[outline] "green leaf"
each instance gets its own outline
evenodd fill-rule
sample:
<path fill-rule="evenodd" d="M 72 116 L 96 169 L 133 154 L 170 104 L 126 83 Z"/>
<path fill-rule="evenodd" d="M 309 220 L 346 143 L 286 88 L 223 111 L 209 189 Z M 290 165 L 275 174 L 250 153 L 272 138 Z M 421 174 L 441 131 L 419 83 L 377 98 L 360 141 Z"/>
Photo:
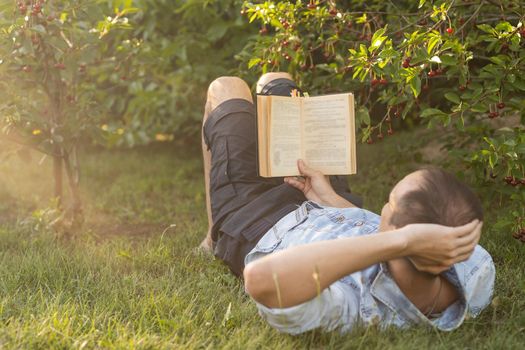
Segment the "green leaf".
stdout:
<path fill-rule="evenodd" d="M 367 49 L 365 45 L 364 44 L 360 44 L 359 49 L 359 53 L 365 57 L 368 57 Z"/>
<path fill-rule="evenodd" d="M 511 32 L 515 29 L 514 28 L 510 23 L 505 21 L 506 22 L 501 22 L 497 24 L 495 28 L 497 31 L 504 32 Z"/>
<path fill-rule="evenodd" d="M 525 91 L 525 81 L 520 79 L 511 83 L 513 86 L 520 90 Z"/>
<path fill-rule="evenodd" d="M 443 64 L 447 66 L 454 66 L 457 64 L 457 60 L 454 56 L 448 55 L 441 55 L 440 58 Z"/>
<path fill-rule="evenodd" d="M 490 61 L 496 64 L 496 65 L 503 66 L 505 63 L 502 59 L 496 56 L 492 56 L 494 57 L 490 57 Z"/>
<path fill-rule="evenodd" d="M 32 25 L 31 30 L 39 33 L 44 34 L 46 33 L 46 30 L 44 26 L 40 24 L 34 26 L 33 27 Z"/>
<path fill-rule="evenodd" d="M 249 60 L 248 67 L 249 69 L 258 64 L 261 62 L 261 58 L 253 58 Z"/>
<path fill-rule="evenodd" d="M 437 36 L 433 36 L 428 42 L 428 45 L 427 50 L 428 54 L 430 54 L 436 45 L 441 41 L 441 37 L 436 35 Z"/>
<path fill-rule="evenodd" d="M 434 116 L 446 116 L 447 114 L 440 110 L 435 108 L 427 108 L 422 111 L 420 115 L 422 118 L 426 118 Z"/>
<path fill-rule="evenodd" d="M 371 121 L 368 109 L 366 107 L 362 106 L 358 109 L 357 114 L 357 119 L 360 124 L 370 125 Z"/>
<path fill-rule="evenodd" d="M 454 103 L 459 104 L 460 104 L 461 101 L 459 97 L 456 93 L 452 92 L 449 92 L 444 95 L 444 96 L 446 99 Z"/>
<path fill-rule="evenodd" d="M 366 23 L 367 21 L 367 16 L 365 12 L 362 16 L 356 19 L 356 23 L 361 24 Z"/>
<path fill-rule="evenodd" d="M 207 32 L 207 37 L 213 41 L 216 41 L 224 37 L 229 27 L 228 23 L 224 22 L 219 22 L 214 24 L 210 27 L 209 28 Z"/>
<path fill-rule="evenodd" d="M 371 41 L 371 45 L 368 50 L 372 52 L 378 49 L 383 43 L 387 38 L 384 34 L 387 29 L 387 26 L 384 27 L 379 29 L 373 34 Z"/>
<path fill-rule="evenodd" d="M 487 33 L 492 34 L 496 34 L 496 32 L 490 25 L 484 24 L 480 24 L 476 26 L 478 27 L 477 28 Z"/>
<path fill-rule="evenodd" d="M 420 0 L 419 2 L 418 9 L 423 7 L 426 2 L 426 0 Z"/>
<path fill-rule="evenodd" d="M 419 95 L 421 91 L 421 80 L 418 76 L 414 76 L 410 81 L 410 87 L 415 98 L 416 96 L 416 99 Z"/>

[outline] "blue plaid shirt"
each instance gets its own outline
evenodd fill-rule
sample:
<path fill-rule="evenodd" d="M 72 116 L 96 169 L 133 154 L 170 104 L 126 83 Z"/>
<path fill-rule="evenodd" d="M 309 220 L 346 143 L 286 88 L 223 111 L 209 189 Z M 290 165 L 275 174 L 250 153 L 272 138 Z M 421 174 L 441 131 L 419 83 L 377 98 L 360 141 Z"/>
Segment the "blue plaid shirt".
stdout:
<path fill-rule="evenodd" d="M 495 276 L 495 269 L 491 256 L 478 244 L 469 260 L 456 264 L 443 274 L 460 292 L 461 298 L 436 317 L 429 319 L 416 308 L 401 291 L 390 274 L 385 264 L 377 264 L 344 277 L 323 290 L 319 296 L 302 304 L 286 308 L 269 308 L 256 302 L 260 314 L 270 325 L 282 332 L 297 334 L 317 328 L 327 331 L 338 330 L 345 332 L 349 331 L 356 325 L 377 325 L 384 328 L 391 325 L 403 327 L 419 324 L 429 325 L 445 331 L 453 330 L 459 326 L 466 317 L 475 317 L 489 304 L 492 296 Z M 323 207 L 311 202 L 305 202 L 300 207 L 283 218 L 263 236 L 256 246 L 245 258 L 246 265 L 265 255 L 294 246 L 319 241 L 367 235 L 378 231 L 380 216 L 366 210 L 355 208 L 337 208 Z"/>

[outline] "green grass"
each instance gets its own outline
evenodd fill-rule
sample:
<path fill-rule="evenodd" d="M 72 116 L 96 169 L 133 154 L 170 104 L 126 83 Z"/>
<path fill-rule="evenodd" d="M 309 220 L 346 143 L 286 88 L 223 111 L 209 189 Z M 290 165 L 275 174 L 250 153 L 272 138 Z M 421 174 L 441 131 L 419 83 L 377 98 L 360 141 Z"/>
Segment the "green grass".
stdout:
<path fill-rule="evenodd" d="M 444 349 L 465 348 L 521 349 L 525 344 L 525 280 L 524 276 L 525 248 L 510 237 L 510 233 L 495 229 L 493 224 L 507 209 L 487 202 L 487 219 L 481 243 L 493 256 L 497 266 L 496 301 L 476 319 L 469 320 L 457 331 L 448 334 L 421 328 L 380 332 L 376 329 L 358 329 L 347 335 L 312 332 L 296 337 L 280 334 L 265 324 L 244 292 L 241 282 L 234 278 L 220 262 L 195 250 L 206 230 L 202 166 L 197 147 L 156 146 L 142 149 L 115 151 L 91 151 L 84 154 L 82 191 L 86 209 L 86 225 L 67 240 L 43 229 L 35 229 L 35 220 L 24 220 L 33 210 L 47 206 L 51 191 L 49 159 L 38 165 L 38 156 L 30 163 L 13 156 L 0 162 L 0 348 L 130 348 L 145 349 L 200 348 L 265 349 L 330 348 L 336 349 L 371 348 L 413 349 L 430 348 Z M 359 174 L 350 180 L 353 190 L 365 196 L 367 208 L 378 211 L 393 184 L 429 157 L 424 136 L 413 140 L 409 134 L 386 140 L 382 144 L 361 147 L 359 154 Z"/>

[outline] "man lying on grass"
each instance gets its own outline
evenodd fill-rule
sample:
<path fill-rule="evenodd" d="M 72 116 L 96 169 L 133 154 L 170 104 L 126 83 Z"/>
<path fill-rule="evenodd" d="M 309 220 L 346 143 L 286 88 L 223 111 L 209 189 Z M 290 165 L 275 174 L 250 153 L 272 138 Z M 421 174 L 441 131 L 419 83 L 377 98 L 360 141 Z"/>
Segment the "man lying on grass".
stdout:
<path fill-rule="evenodd" d="M 246 290 L 254 300 L 262 316 L 274 327 L 281 331 L 296 334 L 314 329 L 349 331 L 355 325 L 407 326 L 424 323 L 442 330 L 451 330 L 459 326 L 467 315 L 475 316 L 490 303 L 496 271 L 489 254 L 477 244 L 480 236 L 483 216 L 480 202 L 470 189 L 451 175 L 437 168 L 428 168 L 409 174 L 393 188 L 380 216 L 358 207 L 361 201 L 350 193 L 345 179 L 341 177 L 327 177 L 298 160 L 298 168 L 304 178 L 260 178 L 256 174 L 255 113 L 249 88 L 240 78 L 224 77 L 214 81 L 209 88 L 203 130 L 203 146 L 208 212 L 210 231 L 202 246 L 211 250 L 238 276 L 243 275 Z M 258 83 L 258 93 L 288 95 L 296 86 L 286 73 L 271 73 L 263 76 Z"/>

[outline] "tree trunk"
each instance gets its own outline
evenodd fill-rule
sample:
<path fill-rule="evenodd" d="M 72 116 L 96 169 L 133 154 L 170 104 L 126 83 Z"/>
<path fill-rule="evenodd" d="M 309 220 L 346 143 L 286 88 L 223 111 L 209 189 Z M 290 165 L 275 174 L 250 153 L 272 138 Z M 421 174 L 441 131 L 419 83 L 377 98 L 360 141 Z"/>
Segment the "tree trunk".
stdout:
<path fill-rule="evenodd" d="M 58 202 L 58 205 L 61 206 L 63 201 L 63 174 L 62 170 L 63 166 L 63 161 L 62 154 L 60 146 L 54 146 L 53 165 L 53 171 L 54 175 L 55 187 L 54 194 Z"/>
<path fill-rule="evenodd" d="M 71 218 L 71 223 L 72 227 L 80 227 L 83 223 L 83 213 L 82 202 L 79 189 L 80 175 L 80 170 L 78 160 L 77 147 L 74 145 L 71 153 L 64 152 L 64 165 L 66 172 L 68 180 L 69 188 L 71 196 L 71 205 L 69 209 L 69 214 Z"/>

